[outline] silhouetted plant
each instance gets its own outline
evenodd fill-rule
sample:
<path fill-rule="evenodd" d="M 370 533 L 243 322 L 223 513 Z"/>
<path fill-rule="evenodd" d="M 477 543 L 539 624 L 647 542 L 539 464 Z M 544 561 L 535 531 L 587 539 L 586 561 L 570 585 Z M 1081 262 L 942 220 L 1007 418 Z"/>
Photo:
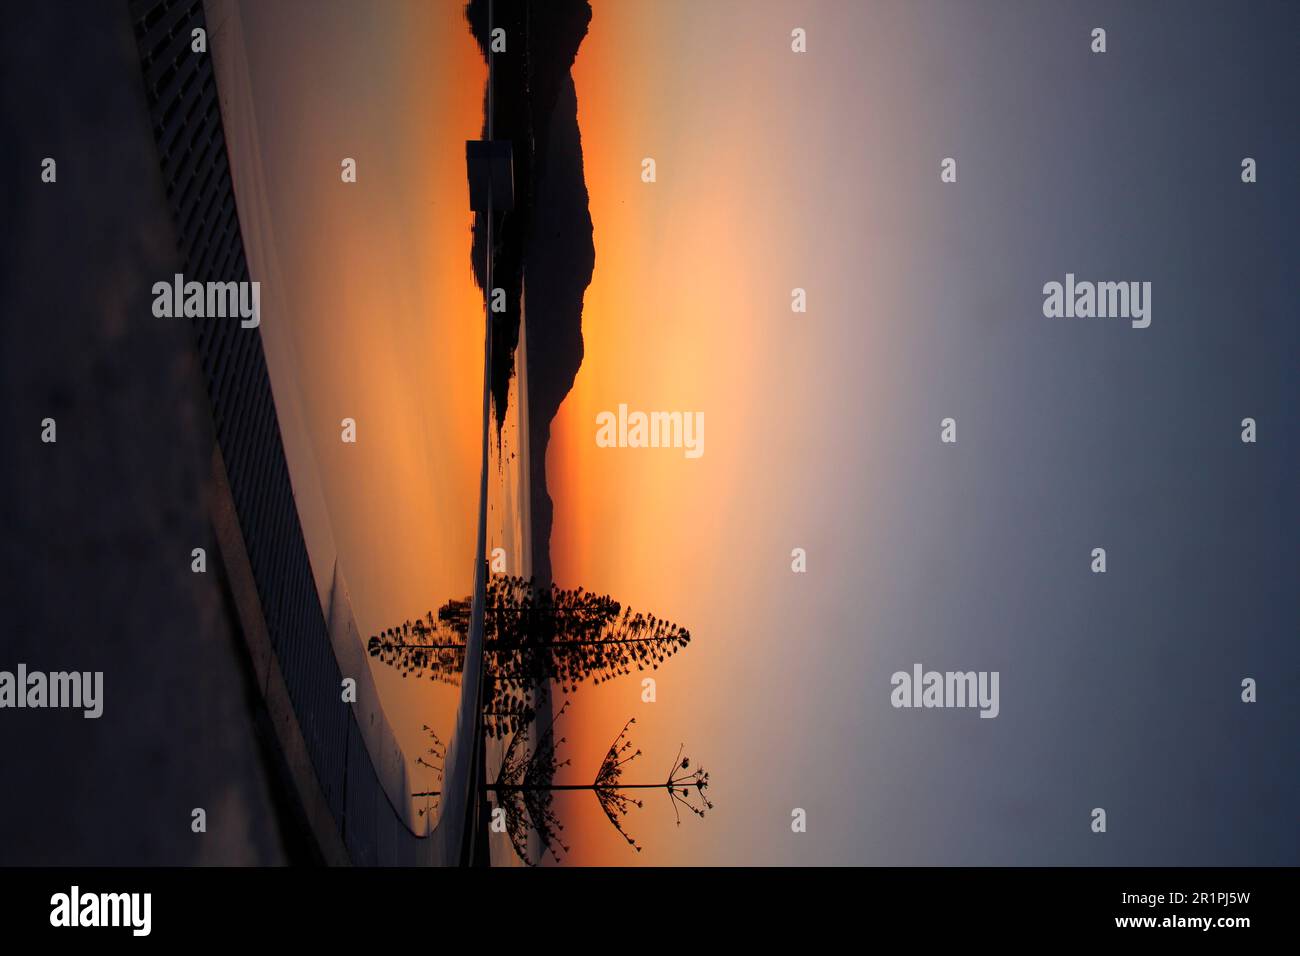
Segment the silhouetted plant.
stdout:
<path fill-rule="evenodd" d="M 423 725 L 423 729 L 431 739 L 432 745 L 424 752 L 437 760 L 445 760 L 446 753 L 445 746 L 432 729 L 427 725 Z M 443 769 L 443 764 L 432 764 L 423 754 L 417 757 L 416 763 L 441 773 Z"/>
<path fill-rule="evenodd" d="M 628 728 L 635 723 L 635 718 L 630 718 L 605 755 L 592 787 L 602 809 L 612 824 L 630 845 L 640 852 L 642 848 L 623 828 L 621 818 L 626 816 L 633 806 L 640 808 L 644 805 L 642 800 L 630 796 L 623 791 L 647 789 L 664 789 L 672 802 L 678 827 L 681 821 L 680 812 L 684 809 L 702 818 L 707 810 L 714 807 L 705 794 L 709 784 L 709 774 L 702 768 L 691 769 L 689 758 L 682 754 L 684 747 L 680 745 L 676 759 L 663 783 L 631 784 L 622 782 L 623 768 L 642 754 L 639 748 L 632 752 L 632 743 L 627 737 Z"/>
<path fill-rule="evenodd" d="M 423 725 L 422 728 L 432 741 L 432 745 L 427 749 L 425 753 L 437 760 L 442 762 L 436 764 L 426 759 L 424 754 L 417 757 L 416 763 L 428 769 L 435 771 L 437 780 L 441 781 L 443 777 L 446 749 L 444 744 L 433 730 L 427 725 Z M 428 797 L 440 796 L 440 791 L 425 791 L 412 795 Z M 422 817 L 429 805 L 416 811 Z"/>
<path fill-rule="evenodd" d="M 513 735 L 505 753 L 495 783 L 484 788 L 496 794 L 498 807 L 504 810 L 506 833 L 517 855 L 523 862 L 533 865 L 528 849 L 528 834 L 530 830 L 538 834 L 542 854 L 549 852 L 557 862 L 560 858 L 560 850 L 567 852 L 569 847 L 560 840 L 559 834 L 563 827 L 553 809 L 551 784 L 558 769 L 569 764 L 568 760 L 558 761 L 553 724 L 539 735 L 538 745 L 530 749 L 527 745 L 528 728 L 524 728 Z M 556 719 L 568 709 L 567 700 L 557 714 Z"/>
<path fill-rule="evenodd" d="M 488 580 L 484 606 L 485 730 L 493 738 L 521 731 L 535 717 L 534 694 L 539 681 L 554 681 L 563 693 L 572 693 L 584 680 L 599 683 L 636 671 L 653 670 L 690 642 L 690 632 L 666 620 L 626 609 L 607 595 L 590 594 L 583 589 L 538 588 L 533 581 L 518 577 L 496 576 Z M 458 685 L 464 667 L 466 641 L 470 619 L 470 600 L 447 601 L 435 614 L 385 630 L 369 639 L 368 653 L 402 672 Z"/>
<path fill-rule="evenodd" d="M 528 850 L 528 832 L 537 833 L 542 854 L 549 852 L 558 862 L 561 853 L 569 850 L 558 835 L 563 828 L 552 806 L 554 793 L 564 791 L 591 791 L 610 822 L 630 846 L 640 853 L 643 848 L 624 830 L 623 821 L 632 808 L 643 808 L 644 801 L 628 791 L 663 790 L 671 799 L 678 827 L 683 809 L 701 818 L 714 806 L 705 794 L 709 786 L 709 773 L 702 768 L 693 768 L 681 745 L 674 762 L 663 782 L 624 782 L 624 769 L 641 755 L 627 735 L 636 718 L 628 719 L 606 753 L 591 784 L 554 784 L 555 773 L 571 761 L 557 759 L 556 746 L 566 739 L 554 740 L 554 724 L 539 736 L 538 746 L 529 751 L 526 728 L 516 732 L 507 748 L 495 782 L 482 787 L 495 795 L 498 807 L 504 811 L 506 833 L 518 857 L 529 865 L 535 865 Z M 568 708 L 567 701 L 556 715 L 556 722 Z M 434 792 L 413 794 L 413 796 L 438 795 Z"/>

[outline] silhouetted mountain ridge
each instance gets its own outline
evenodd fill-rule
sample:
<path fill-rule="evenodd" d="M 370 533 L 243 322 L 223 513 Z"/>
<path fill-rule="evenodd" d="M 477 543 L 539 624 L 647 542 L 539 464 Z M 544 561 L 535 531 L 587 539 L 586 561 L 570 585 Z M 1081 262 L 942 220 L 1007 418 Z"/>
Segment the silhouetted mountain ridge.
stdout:
<path fill-rule="evenodd" d="M 492 391 L 498 430 L 504 421 L 519 329 L 520 302 L 525 301 L 528 324 L 528 381 L 533 575 L 543 584 L 552 580 L 549 547 L 553 507 L 546 484 L 545 459 L 552 420 L 571 387 L 583 357 L 581 322 L 583 298 L 593 272 L 595 256 L 577 117 L 576 93 L 570 71 L 592 15 L 588 0 L 493 0 L 493 27 L 505 29 L 506 50 L 492 55 L 491 137 L 512 142 L 515 200 L 511 211 L 493 216 L 493 285 L 506 290 L 507 313 L 493 317 Z M 485 57 L 490 41 L 486 0 L 473 0 L 466 7 L 467 21 Z M 479 216 L 474 229 L 473 264 L 480 287 L 485 286 L 485 216 Z"/>

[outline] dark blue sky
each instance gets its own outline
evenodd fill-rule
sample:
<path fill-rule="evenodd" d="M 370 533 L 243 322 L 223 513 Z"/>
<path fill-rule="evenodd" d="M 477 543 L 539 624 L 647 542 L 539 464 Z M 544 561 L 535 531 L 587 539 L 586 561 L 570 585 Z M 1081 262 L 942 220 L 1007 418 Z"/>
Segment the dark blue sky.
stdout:
<path fill-rule="evenodd" d="M 868 446 L 844 440 L 866 463 L 889 447 L 891 479 L 870 499 L 843 499 L 844 522 L 834 538 L 836 576 L 816 604 L 854 608 L 865 625 L 858 665 L 829 668 L 815 707 L 830 740 L 817 751 L 837 789 L 819 796 L 826 824 L 811 858 L 906 863 L 1296 863 L 1300 858 L 1300 770 L 1295 759 L 1300 697 L 1297 397 L 1297 188 L 1300 7 L 1283 4 L 998 4 L 924 4 L 900 38 L 925 68 L 925 80 L 898 89 L 916 124 L 888 132 L 893 168 L 863 174 L 895 176 L 911 210 L 910 269 L 891 280 L 910 297 L 895 361 L 907 370 Z M 1001 671 L 1001 716 L 979 721 L 973 712 L 892 710 L 887 675 L 919 661 L 928 667 Z M 1091 280 L 1149 280 L 1153 285 L 1150 329 L 1113 319 L 1044 319 L 1041 286 L 1070 273 Z M 958 158 L 959 182 L 939 188 L 938 159 Z M 938 443 L 939 420 L 958 419 L 958 445 Z M 1108 29 L 1108 53 L 1089 52 L 1091 27 Z M 1241 418 L 1259 421 L 1258 444 L 1240 442 Z M 1258 679 L 1259 703 L 1240 702 L 1240 680 Z M 1089 572 L 1092 548 L 1107 548 L 1108 573 Z M 1091 808 L 1107 809 L 1108 833 L 1090 833 Z M 1259 183 L 1241 183 L 1240 160 L 1257 159 Z M 864 576 L 858 547 L 874 554 Z"/>

